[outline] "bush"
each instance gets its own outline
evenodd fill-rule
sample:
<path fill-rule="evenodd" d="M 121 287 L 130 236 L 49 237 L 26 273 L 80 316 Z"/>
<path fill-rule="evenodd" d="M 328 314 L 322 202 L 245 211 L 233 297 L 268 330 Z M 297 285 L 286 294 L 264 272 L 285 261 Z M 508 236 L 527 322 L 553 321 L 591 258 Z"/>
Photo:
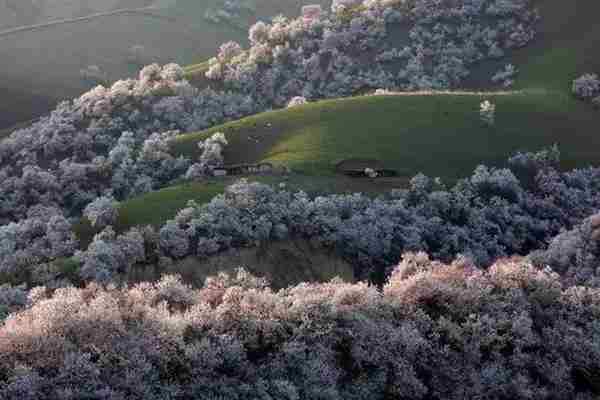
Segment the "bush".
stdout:
<path fill-rule="evenodd" d="M 228 145 L 228 141 L 223 133 L 217 132 L 203 142 L 199 142 L 198 146 L 202 153 L 199 158 L 199 163 L 209 170 L 222 166 L 224 162 L 223 148 Z"/>
<path fill-rule="evenodd" d="M 540 267 L 548 266 L 561 275 L 566 283 L 572 285 L 584 285 L 590 287 L 600 288 L 600 213 L 596 213 L 569 231 L 563 232 L 552 239 L 547 249 L 533 252 L 530 256 L 532 262 Z"/>
<path fill-rule="evenodd" d="M 494 83 L 500 83 L 504 88 L 508 88 L 514 85 L 514 79 L 513 79 L 518 72 L 516 68 L 511 64 L 507 64 L 504 69 L 497 72 L 490 80 Z"/>
<path fill-rule="evenodd" d="M 574 95 L 582 99 L 589 100 L 599 95 L 600 95 L 600 81 L 596 74 L 585 74 L 580 77 L 574 80 L 572 86 L 572 91 Z"/>
<path fill-rule="evenodd" d="M 102 287 L 92 284 L 83 289 L 67 288 L 56 290 L 49 298 L 38 296 L 27 309 L 10 316 L 0 328 L 0 397 L 7 399 L 105 398 L 138 399 L 190 398 L 365 399 L 405 398 L 410 399 L 567 399 L 590 400 L 600 395 L 596 384 L 600 367 L 599 337 L 600 291 L 583 287 L 563 288 L 556 274 L 537 270 L 519 259 L 502 260 L 483 272 L 461 259 L 449 266 L 430 261 L 425 254 L 406 254 L 381 292 L 365 283 L 350 284 L 337 280 L 321 284 L 305 283 L 276 292 L 243 272 L 233 277 L 223 275 L 209 279 L 202 289 L 192 289 L 169 275 L 156 283 L 141 283 L 128 288 Z"/>
<path fill-rule="evenodd" d="M 12 313 L 16 312 L 25 308 L 28 303 L 27 292 L 25 285 L 17 286 L 16 287 L 6 284 L 0 284 L 0 326 L 6 318 Z"/>
<path fill-rule="evenodd" d="M 289 100 L 288 104 L 287 105 L 288 108 L 293 107 L 299 105 L 305 104 L 308 102 L 306 98 L 301 96 L 296 96 Z"/>
<path fill-rule="evenodd" d="M 484 100 L 480 105 L 480 118 L 485 124 L 490 125 L 494 125 L 495 121 L 495 113 L 496 109 L 495 104 L 494 104 L 487 100 Z"/>
<path fill-rule="evenodd" d="M 98 198 L 85 207 L 83 214 L 90 222 L 92 227 L 102 229 L 109 225 L 113 225 L 115 223 L 118 216 L 118 205 L 112 197 L 103 196 Z"/>

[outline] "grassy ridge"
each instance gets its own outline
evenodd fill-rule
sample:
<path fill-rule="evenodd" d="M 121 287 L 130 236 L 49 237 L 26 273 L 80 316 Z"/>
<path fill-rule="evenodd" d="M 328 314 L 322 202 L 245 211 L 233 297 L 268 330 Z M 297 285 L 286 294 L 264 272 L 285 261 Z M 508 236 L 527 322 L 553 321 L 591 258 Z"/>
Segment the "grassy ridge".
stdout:
<path fill-rule="evenodd" d="M 300 170 L 317 173 L 331 173 L 335 162 L 354 157 L 377 159 L 406 176 L 411 176 L 419 172 L 452 180 L 468 174 L 478 163 L 495 164 L 503 162 L 509 153 L 522 149 L 531 150 L 558 143 L 564 154 L 564 166 L 570 168 L 597 163 L 597 153 L 600 143 L 594 124 L 599 118 L 597 113 L 561 92 L 545 90 L 529 90 L 512 94 L 422 94 L 360 97 L 323 101 L 293 108 L 268 112 L 212 128 L 208 131 L 180 136 L 172 145 L 177 153 L 195 157 L 198 151 L 196 143 L 217 130 L 224 132 L 230 143 L 225 152 L 225 159 L 230 163 L 269 161 L 284 163 Z M 492 127 L 483 126 L 478 116 L 479 104 L 485 99 L 489 99 L 497 105 L 496 124 Z"/>
<path fill-rule="evenodd" d="M 200 203 L 205 203 L 224 190 L 226 182 L 207 182 L 205 183 L 191 183 L 175 186 L 149 193 L 122 203 L 119 208 L 119 215 L 114 228 L 116 232 L 122 232 L 134 226 L 151 225 L 158 228 L 166 221 L 174 217 L 178 210 L 185 208 L 188 200 L 194 200 Z M 87 247 L 98 230 L 93 227 L 86 218 L 82 218 L 74 228 L 76 234 L 83 248 Z"/>

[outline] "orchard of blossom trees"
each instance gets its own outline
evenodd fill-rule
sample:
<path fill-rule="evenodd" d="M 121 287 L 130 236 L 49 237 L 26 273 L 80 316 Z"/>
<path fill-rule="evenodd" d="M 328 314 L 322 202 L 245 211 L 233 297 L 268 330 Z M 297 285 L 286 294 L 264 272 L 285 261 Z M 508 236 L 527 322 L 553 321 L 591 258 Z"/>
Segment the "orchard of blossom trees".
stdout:
<path fill-rule="evenodd" d="M 130 79 L 116 82 L 109 89 L 99 86 L 75 100 L 62 103 L 48 116 L 27 128 L 18 130 L 0 142 L 0 219 L 0 225 L 26 218 L 29 208 L 40 205 L 62 209 L 67 217 L 80 215 L 88 203 L 101 196 L 112 196 L 118 201 L 158 188 L 184 177 L 193 161 L 170 154 L 169 141 L 181 131 L 194 131 L 259 111 L 250 97 L 231 93 L 218 93 L 208 89 L 200 91 L 183 79 L 183 70 L 173 63 L 162 67 L 151 65 L 142 69 L 137 80 Z M 224 138 L 217 138 L 218 145 L 206 146 L 205 156 L 213 164 L 223 159 L 213 153 L 225 144 Z"/>
<path fill-rule="evenodd" d="M 332 195 L 311 197 L 306 194 L 240 180 L 207 204 L 199 205 L 192 202 L 158 230 L 149 227 L 133 229 L 119 235 L 109 226 L 97 235 L 87 249 L 77 249 L 67 222 L 61 217 L 62 224 L 43 224 L 44 220 L 34 214 L 20 224 L 9 224 L 0 229 L 0 254 L 4 261 L 1 271 L 19 281 L 19 276 L 33 276 L 38 284 L 55 286 L 56 274 L 45 273 L 52 258 L 72 255 L 80 279 L 107 282 L 118 279 L 135 265 L 156 264 L 166 265 L 189 256 L 207 257 L 232 248 L 256 247 L 274 241 L 302 237 L 317 245 L 333 249 L 355 266 L 357 277 L 382 283 L 389 274 L 388 266 L 396 264 L 405 251 L 425 251 L 434 259 L 449 262 L 460 255 L 471 259 L 475 265 L 485 268 L 499 258 L 527 254 L 534 250 L 544 250 L 549 243 L 548 254 L 560 252 L 562 229 L 572 229 L 600 209 L 600 169 L 592 168 L 563 172 L 555 170 L 559 160 L 559 150 L 555 147 L 538 153 L 518 153 L 509 160 L 509 168 L 502 169 L 479 166 L 471 176 L 448 188 L 438 180 L 418 175 L 411 180 L 409 187 L 375 199 L 361 194 Z M 115 218 L 112 198 L 100 198 L 86 207 L 85 214 L 102 226 Z M 583 268 L 587 271 L 594 262 L 574 257 L 560 264 L 560 270 Z M 574 282 L 580 283 L 597 274 L 582 271 Z M 39 238 L 39 246 L 29 247 L 32 238 Z M 541 264 L 555 265 L 551 260 Z"/>
<path fill-rule="evenodd" d="M 60 104 L 50 115 L 0 142 L 0 399 L 39 400 L 70 399 L 341 399 L 504 399 L 593 400 L 600 395 L 600 167 L 560 172 L 558 147 L 534 153 L 520 152 L 510 157 L 507 168 L 481 166 L 451 187 L 419 173 L 407 187 L 376 198 L 356 193 L 316 196 L 241 180 L 206 204 L 190 203 L 160 228 L 136 227 L 124 232 L 114 230 L 120 201 L 187 179 L 203 179 L 224 163 L 225 136 L 218 132 L 199 144 L 200 156 L 194 160 L 172 154 L 170 143 L 180 132 L 195 131 L 276 107 L 294 107 L 319 98 L 344 96 L 375 87 L 381 95 L 393 90 L 454 88 L 468 76 L 470 65 L 487 58 L 501 58 L 507 50 L 526 45 L 533 37 L 537 17 L 530 0 L 334 0 L 330 12 L 308 5 L 297 19 L 278 17 L 268 24 L 259 22 L 249 30 L 251 46 L 247 51 L 234 41 L 223 44 L 206 75 L 220 90 L 195 88 L 183 79 L 183 69 L 175 64 L 146 66 L 136 79 L 121 80 L 109 87 L 99 86 L 79 98 Z M 210 278 L 199 288 L 189 287 L 178 276 L 164 276 L 154 283 L 122 284 L 133 267 L 168 266 L 190 257 L 205 258 L 221 252 L 299 238 L 332 250 L 352 264 L 361 283 L 304 283 L 274 292 L 266 281 L 242 271 Z M 83 215 L 100 231 L 86 249 L 79 246 L 71 224 Z M 600 83 L 594 74 L 573 81 L 573 93 L 586 100 L 600 97 Z M 517 69 L 509 64 L 492 77 L 492 82 L 509 88 Z M 483 123 L 494 124 L 495 105 L 485 101 L 479 110 Z M 408 41 L 398 49 L 387 39 L 397 29 L 408 31 Z"/>
<path fill-rule="evenodd" d="M 537 269 L 521 259 L 501 259 L 483 272 L 463 258 L 449 265 L 430 261 L 425 253 L 406 254 L 381 290 L 363 283 L 351 284 L 336 280 L 321 284 L 305 283 L 274 293 L 265 281 L 241 272 L 209 278 L 201 289 L 192 289 L 175 276 L 164 276 L 160 281 L 119 288 L 91 283 L 84 288 L 67 287 L 53 291 L 41 287 L 26 293 L 0 287 L 0 298 L 9 298 L 11 308 L 23 310 L 10 315 L 0 327 L 0 399 L 39 400 L 72 399 L 274 399 L 372 400 L 397 399 L 460 400 L 469 399 L 593 400 L 598 399 L 600 372 L 600 290 L 581 286 L 565 287 L 555 272 Z"/>
<path fill-rule="evenodd" d="M 533 39 L 538 16 L 529 0 L 478 0 L 456 1 L 414 0 L 409 1 L 389 0 L 334 0 L 330 12 L 322 11 L 319 6 L 304 7 L 302 15 L 294 19 L 275 17 L 270 24 L 259 22 L 249 29 L 250 48 L 244 51 L 239 44 L 231 41 L 222 45 L 216 57 L 211 59 L 207 77 L 229 89 L 250 95 L 264 107 L 283 107 L 293 98 L 302 97 L 310 100 L 351 95 L 360 90 L 382 88 L 397 90 L 447 89 L 457 87 L 469 74 L 471 65 L 487 58 L 501 58 L 507 50 L 524 46 Z M 512 85 L 516 69 L 511 65 L 493 76 L 493 81 L 507 87 Z M 396 36 L 401 29 L 408 30 L 405 44 L 399 48 L 392 46 L 393 40 L 388 40 L 392 31 Z"/>

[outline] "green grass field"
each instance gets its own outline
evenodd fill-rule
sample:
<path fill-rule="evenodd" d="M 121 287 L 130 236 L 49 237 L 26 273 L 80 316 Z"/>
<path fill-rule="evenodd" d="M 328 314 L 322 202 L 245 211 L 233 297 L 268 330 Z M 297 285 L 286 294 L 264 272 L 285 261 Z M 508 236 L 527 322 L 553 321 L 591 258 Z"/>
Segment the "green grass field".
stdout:
<path fill-rule="evenodd" d="M 337 100 L 328 100 L 293 108 L 264 113 L 216 127 L 205 132 L 183 135 L 172 144 L 177 153 L 195 157 L 198 151 L 196 142 L 217 131 L 224 131 L 230 143 L 224 154 L 228 163 L 271 161 L 286 164 L 298 170 L 312 173 L 331 173 L 336 162 L 350 158 L 367 158 L 380 160 L 387 166 L 408 177 L 420 172 L 450 180 L 468 175 L 478 163 L 499 164 L 511 153 L 517 150 L 532 150 L 558 143 L 563 153 L 564 166 L 570 168 L 597 163 L 597 151 L 600 142 L 595 125 L 600 115 L 592 109 L 555 90 L 532 89 L 512 94 L 423 94 L 357 97 Z M 479 120 L 479 103 L 487 98 L 496 104 L 496 124 L 490 128 Z"/>
<path fill-rule="evenodd" d="M 122 232 L 134 226 L 149 225 L 160 227 L 165 221 L 174 217 L 178 210 L 184 208 L 189 200 L 194 200 L 200 203 L 205 203 L 224 190 L 226 183 L 222 182 L 192 183 L 175 186 L 149 193 L 121 204 L 119 208 L 119 216 L 115 225 L 115 231 Z M 87 247 L 98 230 L 93 227 L 86 218 L 82 218 L 74 229 L 83 248 Z"/>

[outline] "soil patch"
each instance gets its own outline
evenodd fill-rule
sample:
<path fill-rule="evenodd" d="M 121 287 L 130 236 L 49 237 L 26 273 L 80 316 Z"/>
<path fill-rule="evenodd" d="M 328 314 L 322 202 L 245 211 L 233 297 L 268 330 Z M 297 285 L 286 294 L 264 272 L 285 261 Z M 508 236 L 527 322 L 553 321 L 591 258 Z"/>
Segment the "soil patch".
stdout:
<path fill-rule="evenodd" d="M 162 274 L 180 274 L 184 281 L 197 287 L 201 287 L 207 277 L 216 275 L 220 272 L 234 273 L 235 269 L 243 267 L 254 275 L 267 278 L 275 290 L 304 282 L 320 282 L 327 281 L 337 276 L 348 282 L 355 281 L 353 267 L 345 261 L 334 251 L 323 248 L 303 239 L 271 242 L 259 248 L 233 249 L 217 255 L 204 259 L 189 257 L 164 270 L 160 270 L 156 267 L 143 266 L 132 270 L 126 280 L 131 283 L 159 279 Z"/>

